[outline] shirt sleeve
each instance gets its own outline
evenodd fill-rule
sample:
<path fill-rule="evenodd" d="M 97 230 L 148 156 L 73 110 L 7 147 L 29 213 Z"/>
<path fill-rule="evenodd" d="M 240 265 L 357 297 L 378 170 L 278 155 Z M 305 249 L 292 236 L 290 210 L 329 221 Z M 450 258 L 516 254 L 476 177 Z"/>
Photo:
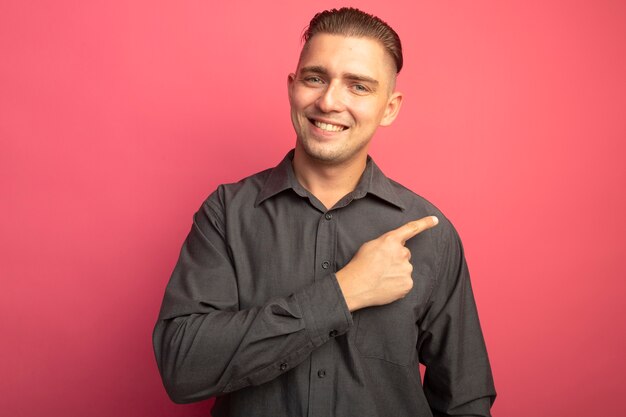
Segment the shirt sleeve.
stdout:
<path fill-rule="evenodd" d="M 352 318 L 335 277 L 332 273 L 301 290 L 288 296 L 275 298 L 262 305 L 247 309 L 239 309 L 236 272 L 230 259 L 219 216 L 215 209 L 205 203 L 196 215 L 191 229 L 184 243 L 177 263 L 166 289 L 161 311 L 153 333 L 153 344 L 157 362 L 166 390 L 173 401 L 184 404 L 269 381 L 288 371 L 306 359 L 312 351 L 333 337 L 345 333 L 352 324 Z"/>
<path fill-rule="evenodd" d="M 435 416 L 490 416 L 490 408 L 495 398 L 496 394 L 489 362 L 470 282 L 469 274 L 461 242 L 452 226 L 446 222 L 440 244 L 441 258 L 434 290 L 430 298 L 427 310 L 419 324 L 420 334 L 418 345 L 420 360 L 426 367 L 424 379 L 424 391 Z"/>

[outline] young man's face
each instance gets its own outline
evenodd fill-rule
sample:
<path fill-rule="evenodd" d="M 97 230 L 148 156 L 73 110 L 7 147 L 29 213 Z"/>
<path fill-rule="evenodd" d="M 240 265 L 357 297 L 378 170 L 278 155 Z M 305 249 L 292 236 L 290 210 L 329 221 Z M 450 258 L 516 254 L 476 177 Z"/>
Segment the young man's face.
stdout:
<path fill-rule="evenodd" d="M 296 148 L 312 160 L 320 163 L 335 164 L 366 157 L 369 143 L 378 126 L 391 124 L 399 111 L 402 98 L 401 94 L 393 91 L 395 84 L 395 69 L 392 59 L 385 51 L 380 42 L 371 38 L 360 38 L 326 34 L 316 34 L 302 52 L 296 73 L 289 76 L 288 83 L 292 122 L 297 135 Z"/>

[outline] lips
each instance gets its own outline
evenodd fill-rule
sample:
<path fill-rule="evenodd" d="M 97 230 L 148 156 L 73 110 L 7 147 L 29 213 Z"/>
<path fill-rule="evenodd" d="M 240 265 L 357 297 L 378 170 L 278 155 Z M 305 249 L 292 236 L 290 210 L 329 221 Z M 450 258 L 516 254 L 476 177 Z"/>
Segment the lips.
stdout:
<path fill-rule="evenodd" d="M 347 129 L 347 127 L 343 125 L 326 122 L 321 121 L 313 119 L 309 119 L 310 122 L 320 129 L 324 131 L 331 132 L 340 132 Z"/>

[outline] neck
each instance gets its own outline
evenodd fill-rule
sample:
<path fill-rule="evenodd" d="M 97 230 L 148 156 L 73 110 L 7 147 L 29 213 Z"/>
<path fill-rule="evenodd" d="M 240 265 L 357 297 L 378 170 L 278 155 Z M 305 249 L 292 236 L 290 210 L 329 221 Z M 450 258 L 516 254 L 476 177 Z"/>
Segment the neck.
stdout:
<path fill-rule="evenodd" d="M 296 146 L 293 161 L 293 167 L 295 175 L 299 183 L 312 194 L 328 209 L 332 208 L 341 198 L 355 189 L 365 168 L 367 160 L 367 155 L 337 164 L 330 163 L 326 164 L 312 159 Z"/>

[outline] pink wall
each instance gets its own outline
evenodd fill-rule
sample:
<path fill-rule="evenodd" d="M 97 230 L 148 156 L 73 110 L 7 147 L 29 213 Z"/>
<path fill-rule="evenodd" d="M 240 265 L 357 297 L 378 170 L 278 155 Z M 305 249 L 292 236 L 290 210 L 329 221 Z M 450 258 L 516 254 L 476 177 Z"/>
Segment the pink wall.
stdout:
<path fill-rule="evenodd" d="M 10 416 L 205 416 L 210 403 L 180 406 L 170 403 L 161 385 L 152 352 L 150 336 L 166 284 L 195 210 L 218 183 L 230 182 L 277 163 L 295 141 L 288 115 L 286 76 L 295 67 L 301 31 L 315 11 L 340 4 L 333 2 L 256 2 L 48 1 L 3 0 L 0 4 L 0 290 L 0 414 Z M 386 18 L 404 39 L 406 66 L 399 80 L 406 100 L 397 124 L 379 133 L 371 153 L 387 174 L 438 204 L 455 223 L 463 237 L 499 393 L 493 413 L 498 416 L 605 416 L 623 414 L 626 337 L 625 325 L 626 169 L 626 4 L 620 0 L 554 1 L 428 1 L 384 2 L 373 0 L 350 3 Z"/>

